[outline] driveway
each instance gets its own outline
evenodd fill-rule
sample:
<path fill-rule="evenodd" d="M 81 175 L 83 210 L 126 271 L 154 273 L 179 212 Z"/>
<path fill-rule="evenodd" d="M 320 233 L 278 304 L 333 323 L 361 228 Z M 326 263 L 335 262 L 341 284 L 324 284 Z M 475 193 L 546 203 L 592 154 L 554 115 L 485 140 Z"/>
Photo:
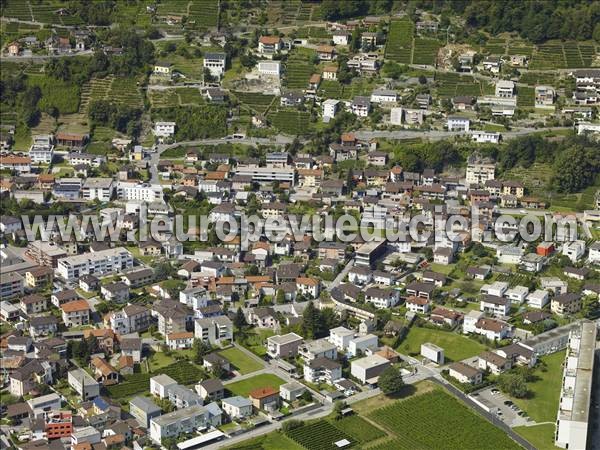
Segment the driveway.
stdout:
<path fill-rule="evenodd" d="M 505 405 L 504 402 L 510 400 L 494 386 L 490 386 L 474 393 L 470 395 L 491 409 L 498 418 L 511 427 L 523 426 L 524 425 L 531 424 L 531 421 L 517 414 L 521 411 L 516 405 L 512 405 L 517 409 L 512 409 L 509 405 Z"/>

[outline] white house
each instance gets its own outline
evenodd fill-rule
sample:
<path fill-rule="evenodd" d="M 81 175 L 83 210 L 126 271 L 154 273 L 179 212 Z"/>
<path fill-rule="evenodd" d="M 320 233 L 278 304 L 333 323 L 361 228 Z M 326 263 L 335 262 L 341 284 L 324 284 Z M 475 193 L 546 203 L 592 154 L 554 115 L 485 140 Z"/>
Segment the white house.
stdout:
<path fill-rule="evenodd" d="M 364 384 L 368 383 L 371 384 L 377 381 L 380 374 L 391 365 L 390 361 L 383 357 L 377 354 L 371 355 L 351 362 L 351 375 L 358 379 Z"/>
<path fill-rule="evenodd" d="M 500 80 L 496 83 L 495 92 L 496 97 L 507 98 L 511 98 L 514 96 L 515 86 L 515 82 L 508 80 Z"/>
<path fill-rule="evenodd" d="M 175 131 L 176 123 L 174 122 L 156 122 L 154 129 L 154 134 L 159 137 L 170 137 L 174 135 Z"/>
<path fill-rule="evenodd" d="M 350 341 L 354 336 L 355 332 L 344 327 L 340 326 L 332 329 L 330 329 L 330 333 L 328 338 L 329 342 L 330 342 L 336 346 L 338 350 L 343 351 L 348 347 Z"/>
<path fill-rule="evenodd" d="M 150 378 L 150 393 L 162 399 L 167 398 L 169 389 L 177 384 L 177 382 L 166 374 L 161 374 Z"/>
<path fill-rule="evenodd" d="M 501 316 L 507 316 L 510 311 L 511 301 L 507 298 L 500 297 L 492 295 L 485 295 L 480 302 L 480 311 L 489 313 L 494 315 Z"/>
<path fill-rule="evenodd" d="M 452 116 L 447 118 L 447 125 L 448 131 L 463 131 L 468 132 L 470 128 L 470 120 L 467 118 L 456 116 Z"/>
<path fill-rule="evenodd" d="M 531 293 L 527 297 L 527 303 L 530 307 L 534 308 L 538 308 L 540 309 L 544 307 L 549 301 L 549 295 L 548 291 L 538 289 Z"/>
<path fill-rule="evenodd" d="M 232 419 L 242 419 L 251 416 L 253 412 L 253 405 L 251 400 L 247 398 L 239 396 L 234 396 L 222 400 L 222 408 L 225 413 Z"/>
<path fill-rule="evenodd" d="M 333 33 L 332 39 L 335 46 L 336 45 L 348 45 L 349 35 L 349 33 L 342 31 L 338 32 Z"/>
<path fill-rule="evenodd" d="M 562 255 L 567 256 L 572 262 L 576 262 L 584 255 L 585 251 L 585 242 L 580 240 L 571 242 L 565 243 L 562 250 Z"/>
<path fill-rule="evenodd" d="M 472 131 L 472 137 L 473 141 L 477 143 L 492 143 L 496 144 L 500 142 L 501 134 L 497 132 L 476 131 Z"/>
<path fill-rule="evenodd" d="M 371 103 L 396 103 L 398 96 L 396 92 L 392 90 L 382 89 L 377 89 L 372 92 L 370 99 Z"/>
<path fill-rule="evenodd" d="M 348 348 L 347 353 L 349 357 L 357 356 L 361 353 L 364 353 L 367 349 L 374 350 L 378 349 L 378 336 L 371 334 L 367 334 L 367 335 L 355 337 L 351 339 L 348 344 Z"/>
<path fill-rule="evenodd" d="M 590 263 L 594 263 L 596 264 L 600 263 L 600 242 L 594 242 L 591 246 L 590 244 L 589 250 L 588 259 Z"/>
<path fill-rule="evenodd" d="M 258 66 L 258 70 L 259 74 L 269 76 L 275 77 L 279 78 L 281 73 L 281 61 L 259 61 Z"/>
<path fill-rule="evenodd" d="M 337 114 L 340 101 L 333 99 L 327 99 L 322 103 L 323 109 L 323 122 L 327 122 Z"/>
<path fill-rule="evenodd" d="M 508 245 L 503 246 L 499 246 L 496 251 L 496 256 L 501 264 L 519 264 L 524 252 L 522 248 L 514 246 Z"/>
<path fill-rule="evenodd" d="M 206 53 L 204 56 L 203 67 L 208 69 L 212 77 L 220 78 L 224 73 L 226 65 L 226 53 Z"/>
<path fill-rule="evenodd" d="M 194 405 L 189 407 L 181 409 L 150 419 L 150 436 L 151 440 L 160 445 L 162 440 L 166 438 L 175 437 L 185 433 L 189 433 L 206 428 L 208 420 L 208 411 L 202 406 L 198 405 Z"/>
<path fill-rule="evenodd" d="M 350 108 L 352 113 L 360 117 L 367 117 L 371 108 L 371 102 L 369 97 L 360 96 L 356 96 L 352 102 Z"/>
<path fill-rule="evenodd" d="M 505 282 L 496 281 L 495 283 L 483 285 L 480 289 L 480 292 L 489 295 L 501 297 L 504 296 L 509 287 L 509 283 Z"/>
<path fill-rule="evenodd" d="M 523 303 L 526 299 L 529 293 L 529 289 L 527 287 L 519 285 L 509 289 L 505 292 L 505 296 L 514 304 L 518 304 L 519 305 Z"/>

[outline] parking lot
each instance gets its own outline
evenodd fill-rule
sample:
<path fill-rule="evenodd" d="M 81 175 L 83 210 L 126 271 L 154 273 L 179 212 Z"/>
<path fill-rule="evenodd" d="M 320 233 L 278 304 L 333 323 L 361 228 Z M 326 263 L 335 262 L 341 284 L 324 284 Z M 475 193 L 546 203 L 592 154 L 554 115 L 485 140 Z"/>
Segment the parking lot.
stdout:
<path fill-rule="evenodd" d="M 525 425 L 528 421 L 528 419 L 523 412 L 520 416 L 521 410 L 515 405 L 502 393 L 496 388 L 491 386 L 470 395 L 475 400 L 483 404 L 487 409 L 488 407 L 490 413 L 494 414 L 503 421 L 503 422 L 512 427 Z"/>

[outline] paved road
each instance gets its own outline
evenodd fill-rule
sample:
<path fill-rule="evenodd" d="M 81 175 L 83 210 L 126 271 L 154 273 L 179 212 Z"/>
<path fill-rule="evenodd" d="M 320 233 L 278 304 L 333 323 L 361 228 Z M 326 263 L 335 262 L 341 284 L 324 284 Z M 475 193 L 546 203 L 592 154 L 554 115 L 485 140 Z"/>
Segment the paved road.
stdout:
<path fill-rule="evenodd" d="M 398 130 L 394 131 L 372 130 L 360 130 L 355 132 L 356 137 L 361 140 L 368 140 L 373 138 L 402 139 L 411 139 L 422 138 L 432 140 L 437 140 L 446 139 L 450 137 L 465 135 L 465 132 L 438 130 L 421 131 L 413 130 Z M 503 139 L 509 139 L 530 134 L 546 131 L 555 131 L 569 129 L 568 127 L 553 127 L 540 129 L 530 128 L 524 128 L 501 132 Z"/>
<path fill-rule="evenodd" d="M 326 288 L 330 291 L 334 288 L 340 285 L 341 281 L 342 282 L 354 265 L 355 260 L 351 258 L 344 268 L 336 277 Z"/>
<path fill-rule="evenodd" d="M 43 61 L 53 59 L 66 57 L 85 56 L 91 56 L 94 54 L 93 50 L 87 50 L 71 53 L 47 55 L 18 56 L 1 56 L 0 59 L 1 61 L 10 62 L 18 62 L 39 61 Z"/>

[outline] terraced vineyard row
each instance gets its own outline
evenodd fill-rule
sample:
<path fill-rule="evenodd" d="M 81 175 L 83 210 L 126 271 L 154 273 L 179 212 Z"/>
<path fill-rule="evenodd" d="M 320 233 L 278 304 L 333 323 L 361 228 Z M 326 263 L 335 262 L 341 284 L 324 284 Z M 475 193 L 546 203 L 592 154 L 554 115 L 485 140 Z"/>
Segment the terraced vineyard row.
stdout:
<path fill-rule="evenodd" d="M 335 427 L 327 421 L 321 421 L 305 425 L 287 432 L 286 435 L 300 445 L 309 450 L 331 450 L 336 449 L 335 442 L 345 439 L 353 443 L 353 439 L 347 434 Z"/>
<path fill-rule="evenodd" d="M 399 63 L 410 64 L 412 59 L 412 50 L 414 30 L 414 24 L 408 20 L 391 21 L 385 52 L 385 57 Z"/>

